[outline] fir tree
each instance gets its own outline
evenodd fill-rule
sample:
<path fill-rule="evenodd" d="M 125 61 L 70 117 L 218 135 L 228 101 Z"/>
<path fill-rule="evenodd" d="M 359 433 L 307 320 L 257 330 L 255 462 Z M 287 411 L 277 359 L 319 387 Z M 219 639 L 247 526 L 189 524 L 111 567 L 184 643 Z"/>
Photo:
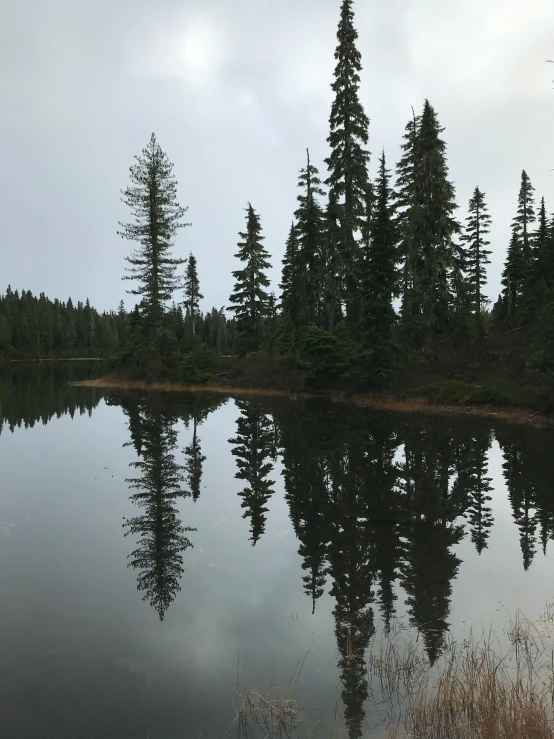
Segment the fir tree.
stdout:
<path fill-rule="evenodd" d="M 328 197 L 328 201 L 325 213 L 325 231 L 323 261 L 324 268 L 323 297 L 324 310 L 328 331 L 332 332 L 336 322 L 340 321 L 343 314 L 341 302 L 342 290 L 342 280 L 341 276 L 342 264 L 342 257 L 336 246 L 341 237 L 340 208 L 336 194 L 330 191 Z"/>
<path fill-rule="evenodd" d="M 521 245 L 521 241 L 516 227 L 512 227 L 512 234 L 506 260 L 501 279 L 502 290 L 495 306 L 495 314 L 498 319 L 512 323 L 519 311 L 522 298 L 522 294 L 525 277 L 525 267 Z"/>
<path fill-rule="evenodd" d="M 491 220 L 485 200 L 485 195 L 476 187 L 469 202 L 469 214 L 462 239 L 466 247 L 466 261 L 469 281 L 469 298 L 478 332 L 481 334 L 483 329 L 483 311 L 488 301 L 482 290 L 486 282 L 486 265 L 490 263 L 489 256 L 492 252 L 486 248 L 491 243 L 486 239 L 490 229 Z"/>
<path fill-rule="evenodd" d="M 396 197 L 397 229 L 399 240 L 399 253 L 402 263 L 402 286 L 401 290 L 402 300 L 401 314 L 403 325 L 407 327 L 410 321 L 410 313 L 414 311 L 412 293 L 414 286 L 416 256 L 414 250 L 412 221 L 414 213 L 415 181 L 415 146 L 420 119 L 414 116 L 405 127 L 404 142 L 401 146 L 403 153 L 396 167 Z"/>
<path fill-rule="evenodd" d="M 307 163 L 305 168 L 301 170 L 298 185 L 303 191 L 298 197 L 299 206 L 295 213 L 298 246 L 296 260 L 297 285 L 300 292 L 300 307 L 302 323 L 311 323 L 317 321 L 321 295 L 323 242 L 324 234 L 324 215 L 316 196 L 324 194 L 320 186 L 320 181 L 317 168 L 310 163 L 309 153 L 307 149 Z"/>
<path fill-rule="evenodd" d="M 197 418 L 194 414 L 193 423 L 193 435 L 190 443 L 185 449 L 185 453 L 186 461 L 184 467 L 186 474 L 186 480 L 194 502 L 197 502 L 200 495 L 202 474 L 203 470 L 203 463 L 207 458 L 202 454 L 200 440 L 197 433 Z"/>
<path fill-rule="evenodd" d="M 514 232 L 517 233 L 520 244 L 519 248 L 521 253 L 522 273 L 521 282 L 517 299 L 517 319 L 520 324 L 527 323 L 531 320 L 533 311 L 534 285 L 533 279 L 535 272 L 534 268 L 535 254 L 533 239 L 532 225 L 536 220 L 533 195 L 534 189 L 525 170 L 522 170 L 521 183 L 518 198 L 518 205 L 517 214 L 513 221 Z"/>
<path fill-rule="evenodd" d="M 411 282 L 410 312 L 415 318 L 419 329 L 415 333 L 416 344 L 427 346 L 432 343 L 434 336 L 443 332 L 447 323 L 449 310 L 449 288 L 448 273 L 453 261 L 453 235 L 458 232 L 459 226 L 452 216 L 456 208 L 453 185 L 449 182 L 446 158 L 446 146 L 440 135 L 444 129 L 440 127 L 435 110 L 426 99 L 414 143 L 413 195 L 412 203 L 405 215 L 405 228 L 409 229 L 410 250 L 413 255 Z"/>
<path fill-rule="evenodd" d="M 340 289 L 339 302 L 346 305 L 347 316 L 350 321 L 357 321 L 356 295 L 358 286 L 359 247 L 356 234 L 362 229 L 365 212 L 365 200 L 368 179 L 367 170 L 369 155 L 367 149 L 369 120 L 359 99 L 361 56 L 356 46 L 358 35 L 354 25 L 353 0 L 343 0 L 337 35 L 338 42 L 335 53 L 336 65 L 332 89 L 335 94 L 330 116 L 330 132 L 327 140 L 331 149 L 331 155 L 325 160 L 330 172 L 326 183 L 338 207 L 340 229 L 333 247 L 337 252 L 337 273 Z"/>
<path fill-rule="evenodd" d="M 240 506 L 245 510 L 242 518 L 250 518 L 250 530 L 253 547 L 264 532 L 267 509 L 266 505 L 274 491 L 272 490 L 274 483 L 268 476 L 274 466 L 268 460 L 271 456 L 273 438 L 271 421 L 261 410 L 246 403 L 237 401 L 236 404 L 241 412 L 237 422 L 237 436 L 228 442 L 234 445 L 232 453 L 237 459 L 238 470 L 235 477 L 246 482 L 246 486 L 239 494 L 243 501 Z"/>
<path fill-rule="evenodd" d="M 295 323 L 298 315 L 297 273 L 298 236 L 296 227 L 293 220 L 285 246 L 285 253 L 282 263 L 282 280 L 279 286 L 281 290 L 281 310 L 284 315 L 289 315 Z"/>
<path fill-rule="evenodd" d="M 379 176 L 375 186 L 370 225 L 370 238 L 364 246 L 364 257 L 361 268 L 362 341 L 369 351 L 369 376 L 366 370 L 366 379 L 378 380 L 384 378 L 392 369 L 392 330 L 396 317 L 392 302 L 397 289 L 397 240 L 395 223 L 393 216 L 392 191 L 389 185 L 390 177 L 383 151 L 380 160 Z"/>
<path fill-rule="evenodd" d="M 123 409 L 129 417 L 129 427 L 133 443 L 139 455 L 139 460 L 131 464 L 139 473 L 138 477 L 125 480 L 135 492 L 130 499 L 142 509 L 142 514 L 125 521 L 126 536 L 130 534 L 138 539 L 137 547 L 129 556 L 129 565 L 138 571 L 138 589 L 145 592 L 144 600 L 148 600 L 158 613 L 160 620 L 164 619 L 167 609 L 180 590 L 180 579 L 183 573 L 183 552 L 193 545 L 185 533 L 196 530 L 183 526 L 176 508 L 176 499 L 188 496 L 181 487 L 184 477 L 184 468 L 176 463 L 174 452 L 177 442 L 177 434 L 174 427 L 176 419 L 155 405 L 141 405 L 126 399 Z"/>
<path fill-rule="evenodd" d="M 199 302 L 204 296 L 200 294 L 196 259 L 191 251 L 189 256 L 185 276 L 185 285 L 184 283 L 185 299 L 184 304 L 186 309 L 187 315 L 190 319 L 191 323 L 193 336 L 196 336 L 196 325 L 199 314 Z"/>
<path fill-rule="evenodd" d="M 259 350 L 262 338 L 262 327 L 269 310 L 269 296 L 265 288 L 269 287 L 269 280 L 264 272 L 271 266 L 268 260 L 269 255 L 262 243 L 264 238 L 261 234 L 260 219 L 249 202 L 247 212 L 247 231 L 238 233 L 243 241 L 238 242 L 239 250 L 235 256 L 246 264 L 244 269 L 232 272 L 236 281 L 233 293 L 229 299 L 234 305 L 229 309 L 235 312 L 236 323 L 240 338 L 240 349 L 242 354 Z"/>
<path fill-rule="evenodd" d="M 156 353 L 165 305 L 180 285 L 175 269 L 185 261 L 171 257 L 173 242 L 178 229 L 190 225 L 182 222 L 186 210 L 177 203 L 177 183 L 173 174 L 173 166 L 157 142 L 153 133 L 148 146 L 136 159 L 137 163 L 130 167 L 131 185 L 123 191 L 123 201 L 131 210 L 135 222 L 121 224 L 123 231 L 118 232 L 123 238 L 136 242 L 138 246 L 127 259 L 130 265 L 124 278 L 138 282 L 138 287 L 128 292 L 141 297 L 140 308 L 144 325 L 144 337 L 146 349 L 151 353 Z"/>

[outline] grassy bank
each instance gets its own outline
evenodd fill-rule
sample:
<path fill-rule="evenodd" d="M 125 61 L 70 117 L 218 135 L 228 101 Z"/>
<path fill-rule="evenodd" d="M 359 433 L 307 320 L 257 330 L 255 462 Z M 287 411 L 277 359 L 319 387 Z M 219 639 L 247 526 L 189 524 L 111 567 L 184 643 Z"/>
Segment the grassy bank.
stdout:
<path fill-rule="evenodd" d="M 387 393 L 370 393 L 342 391 L 320 391 L 316 393 L 310 393 L 304 390 L 278 389 L 266 386 L 261 387 L 215 382 L 196 384 L 185 383 L 177 380 L 154 381 L 128 377 L 122 374 L 113 374 L 97 379 L 80 381 L 72 384 L 79 386 L 129 391 L 164 392 L 210 392 L 219 393 L 232 397 L 286 397 L 294 399 L 305 398 L 324 398 L 331 401 L 386 411 L 406 413 L 471 415 L 492 418 L 510 422 L 545 426 L 554 425 L 554 415 L 520 407 L 453 403 L 445 403 L 423 396 L 396 397 Z"/>
<path fill-rule="evenodd" d="M 484 629 L 480 638 L 472 634 L 460 644 L 452 638 L 435 664 L 431 664 L 420 639 L 405 638 L 406 628 L 402 623 L 393 624 L 390 632 L 374 639 L 365 659 L 354 653 L 348 655 L 344 671 L 347 676 L 349 662 L 357 675 L 363 674 L 369 697 L 359 715 L 352 717 L 352 726 L 340 716 L 341 710 L 337 704 L 334 717 L 327 725 L 320 721 L 315 724 L 304 713 L 301 701 L 301 671 L 310 654 L 300 661 L 293 675 L 283 686 L 266 692 L 237 684 L 236 714 L 232 727 L 243 737 L 279 736 L 294 739 L 317 736 L 323 739 L 362 735 L 365 721 L 374 727 L 370 735 L 378 739 L 554 739 L 554 677 L 551 643 L 554 632 L 554 613 L 550 602 L 539 619 L 529 620 L 519 611 L 511 619 L 500 639 L 492 631 Z"/>

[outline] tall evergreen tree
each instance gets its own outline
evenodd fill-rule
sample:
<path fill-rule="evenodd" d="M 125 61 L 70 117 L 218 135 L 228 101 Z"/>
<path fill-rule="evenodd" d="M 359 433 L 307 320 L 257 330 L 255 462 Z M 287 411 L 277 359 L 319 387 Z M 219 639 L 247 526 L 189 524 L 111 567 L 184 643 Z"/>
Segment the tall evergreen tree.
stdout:
<path fill-rule="evenodd" d="M 325 213 L 325 230 L 323 260 L 324 269 L 323 292 L 323 308 L 328 330 L 333 331 L 336 322 L 340 321 L 343 315 L 341 300 L 343 294 L 342 285 L 342 256 L 336 246 L 341 238 L 340 207 L 336 194 L 330 190 L 328 197 L 328 201 Z"/>
<path fill-rule="evenodd" d="M 459 226 L 453 217 L 456 206 L 453 186 L 448 179 L 448 171 L 446 159 L 446 146 L 440 135 L 444 129 L 440 127 L 436 112 L 426 99 L 414 143 L 413 192 L 412 203 L 405 214 L 405 223 L 410 232 L 409 238 L 413 255 L 411 282 L 410 312 L 416 319 L 416 329 L 414 337 L 417 345 L 429 346 L 434 337 L 445 330 L 449 311 L 449 288 L 448 273 L 453 261 L 453 235 L 459 231 Z"/>
<path fill-rule="evenodd" d="M 271 266 L 268 260 L 269 255 L 262 243 L 264 238 L 261 234 L 260 218 L 249 202 L 247 212 L 247 224 L 246 231 L 238 233 L 243 241 L 238 242 L 239 250 L 235 256 L 245 263 L 244 269 L 232 272 L 236 281 L 233 293 L 229 299 L 234 305 L 229 309 L 235 312 L 236 323 L 240 338 L 240 350 L 242 354 L 259 350 L 262 338 L 262 330 L 263 322 L 269 311 L 269 295 L 265 288 L 269 287 L 269 280 L 264 272 Z"/>
<path fill-rule="evenodd" d="M 126 259 L 131 266 L 127 270 L 128 274 L 122 279 L 137 281 L 138 286 L 128 292 L 141 297 L 140 307 L 144 328 L 143 337 L 148 353 L 157 353 L 158 343 L 165 305 L 180 285 L 175 269 L 185 261 L 172 257 L 173 242 L 179 228 L 187 226 L 182 220 L 187 209 L 180 206 L 177 200 L 177 183 L 173 174 L 173 165 L 159 145 L 153 132 L 148 146 L 135 158 L 137 163 L 130 167 L 131 185 L 123 191 L 123 201 L 131 210 L 135 221 L 120 225 L 124 229 L 119 233 L 123 238 L 136 242 L 139 246 Z"/>
<path fill-rule="evenodd" d="M 396 228 L 393 216 L 392 191 L 389 185 L 390 177 L 383 151 L 380 160 L 379 173 L 375 188 L 370 227 L 370 237 L 364 251 L 361 273 L 362 339 L 369 351 L 369 374 L 373 380 L 384 378 L 392 369 L 392 330 L 396 317 L 392 302 L 397 289 L 397 241 Z"/>
<path fill-rule="evenodd" d="M 401 311 L 403 334 L 406 340 L 410 327 L 412 318 L 416 316 L 415 295 L 417 287 L 415 281 L 417 274 L 415 267 L 417 261 L 414 246 L 413 227 L 415 188 L 415 159 L 416 151 L 415 146 L 420 122 L 420 118 L 414 115 L 405 127 L 404 142 L 401 146 L 403 153 L 396 167 L 396 199 L 397 229 L 399 240 L 399 255 L 402 262 Z"/>
<path fill-rule="evenodd" d="M 512 234 L 507 253 L 507 256 L 501 279 L 502 290 L 495 306 L 495 314 L 498 319 L 512 323 L 519 311 L 522 295 L 523 286 L 525 278 L 525 266 L 522 253 L 521 245 L 521 241 L 516 227 L 512 226 Z"/>
<path fill-rule="evenodd" d="M 299 206 L 295 213 L 298 245 L 296 267 L 298 288 L 300 292 L 301 310 L 301 323 L 315 323 L 318 317 L 321 296 L 323 243 L 324 233 L 324 213 L 316 197 L 324 194 L 322 190 L 317 168 L 310 163 L 309 150 L 307 150 L 307 163 L 305 168 L 301 170 L 298 185 L 302 191 L 298 198 Z"/>
<path fill-rule="evenodd" d="M 331 155 L 325 160 L 330 174 L 326 182 L 335 202 L 340 206 L 338 210 L 340 229 L 337 240 L 333 246 L 337 253 L 338 276 L 340 280 L 340 303 L 345 304 L 348 320 L 358 321 L 357 294 L 359 279 L 359 245 L 356 237 L 362 227 L 365 214 L 365 200 L 368 179 L 367 168 L 369 153 L 367 149 L 369 120 L 359 99 L 361 56 L 356 46 L 358 35 L 354 25 L 353 0 L 343 0 L 337 34 L 338 42 L 335 53 L 336 64 L 332 89 L 335 94 L 330 116 L 330 132 L 327 140 L 331 149 Z"/>
<path fill-rule="evenodd" d="M 177 419 L 156 405 L 142 405 L 133 400 L 127 399 L 122 403 L 124 411 L 129 418 L 129 428 L 132 440 L 140 459 L 130 465 L 138 470 L 138 477 L 125 480 L 135 492 L 130 499 L 142 509 L 142 514 L 125 521 L 126 536 L 130 534 L 138 539 L 137 547 L 129 556 L 129 565 L 138 571 L 138 589 L 144 591 L 144 600 L 148 600 L 158 613 L 160 620 L 164 619 L 167 609 L 181 588 L 180 581 L 183 571 L 183 552 L 193 545 L 185 534 L 196 529 L 183 526 L 176 507 L 176 499 L 190 495 L 182 489 L 184 468 L 176 463 L 174 451 L 177 443 L 177 435 L 174 425 Z"/>
<path fill-rule="evenodd" d="M 252 547 L 256 544 L 264 532 L 267 509 L 267 503 L 274 491 L 272 490 L 274 483 L 268 476 L 273 467 L 270 461 L 273 439 L 273 431 L 271 421 L 260 409 L 245 402 L 235 401 L 241 412 L 237 422 L 237 436 L 228 442 L 234 445 L 232 453 L 237 459 L 238 472 L 234 475 L 237 479 L 245 481 L 246 486 L 239 494 L 243 501 L 241 506 L 245 511 L 242 518 L 250 518 L 250 528 Z"/>
<path fill-rule="evenodd" d="M 187 314 L 191 322 L 193 336 L 196 336 L 196 326 L 199 313 L 199 302 L 204 296 L 200 293 L 196 259 L 191 251 L 189 256 L 185 276 L 185 285 L 184 283 L 185 299 L 184 303 Z"/>
<path fill-rule="evenodd" d="M 490 229 L 491 220 L 485 200 L 485 195 L 476 187 L 469 201 L 469 214 L 462 240 L 465 244 L 469 287 L 469 297 L 478 332 L 482 334 L 483 326 L 483 311 L 488 301 L 482 290 L 486 282 L 486 265 L 490 263 L 489 256 L 492 252 L 486 248 L 491 243 L 486 239 Z"/>
<path fill-rule="evenodd" d="M 293 220 L 285 246 L 285 253 L 282 263 L 282 280 L 279 286 L 281 290 L 281 310 L 284 315 L 289 315 L 294 322 L 296 322 L 298 313 L 297 276 L 298 234 Z"/>
<path fill-rule="evenodd" d="M 520 324 L 529 322 L 532 317 L 534 297 L 534 283 L 533 279 L 535 272 L 534 268 L 535 254 L 532 225 L 536 219 L 533 194 L 534 189 L 525 170 L 522 170 L 521 183 L 518 198 L 518 205 L 517 214 L 513 221 L 513 227 L 518 236 L 520 245 L 522 268 L 522 279 L 517 303 L 518 303 L 517 319 Z"/>

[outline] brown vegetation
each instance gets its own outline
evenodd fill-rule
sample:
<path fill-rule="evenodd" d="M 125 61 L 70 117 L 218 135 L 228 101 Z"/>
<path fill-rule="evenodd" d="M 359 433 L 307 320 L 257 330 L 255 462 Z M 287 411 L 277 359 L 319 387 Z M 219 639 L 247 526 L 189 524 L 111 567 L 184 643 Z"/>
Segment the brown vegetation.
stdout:
<path fill-rule="evenodd" d="M 399 398 L 384 394 L 334 392 L 313 394 L 305 391 L 290 391 L 269 387 L 252 387 L 218 383 L 214 382 L 205 384 L 189 384 L 178 381 L 152 381 L 127 378 L 120 375 L 110 375 L 101 378 L 81 381 L 72 384 L 79 386 L 125 390 L 138 390 L 152 392 L 209 392 L 220 393 L 233 397 L 286 397 L 294 399 L 320 397 L 336 402 L 346 403 L 378 410 L 407 413 L 448 414 L 473 415 L 517 423 L 540 425 L 554 425 L 554 420 L 551 416 L 521 408 L 503 408 L 475 405 L 462 405 L 435 403 L 424 397 Z"/>

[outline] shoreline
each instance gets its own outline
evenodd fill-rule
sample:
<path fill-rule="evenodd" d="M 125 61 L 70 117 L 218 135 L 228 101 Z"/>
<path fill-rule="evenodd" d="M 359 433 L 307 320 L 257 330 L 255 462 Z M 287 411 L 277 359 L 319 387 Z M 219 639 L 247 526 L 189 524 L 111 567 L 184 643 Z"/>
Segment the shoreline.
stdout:
<path fill-rule="evenodd" d="M 285 397 L 292 400 L 303 399 L 319 399 L 339 403 L 344 403 L 377 410 L 406 413 L 453 415 L 467 415 L 538 426 L 554 426 L 554 417 L 535 411 L 514 407 L 501 407 L 478 405 L 436 404 L 423 397 L 416 397 L 404 399 L 385 394 L 358 393 L 354 394 L 332 392 L 326 393 L 295 392 L 268 388 L 258 388 L 217 384 L 200 384 L 192 385 L 177 381 L 146 381 L 106 376 L 97 379 L 85 380 L 69 383 L 74 386 L 120 390 L 144 390 L 152 392 L 198 392 L 223 394 L 232 397 Z"/>
<path fill-rule="evenodd" d="M 48 362 L 60 362 L 65 361 L 69 362 L 84 361 L 90 362 L 92 361 L 105 362 L 107 358 L 91 357 L 64 357 L 62 358 L 51 358 L 17 359 L 8 359 L 2 360 L 2 364 L 25 363 Z"/>

